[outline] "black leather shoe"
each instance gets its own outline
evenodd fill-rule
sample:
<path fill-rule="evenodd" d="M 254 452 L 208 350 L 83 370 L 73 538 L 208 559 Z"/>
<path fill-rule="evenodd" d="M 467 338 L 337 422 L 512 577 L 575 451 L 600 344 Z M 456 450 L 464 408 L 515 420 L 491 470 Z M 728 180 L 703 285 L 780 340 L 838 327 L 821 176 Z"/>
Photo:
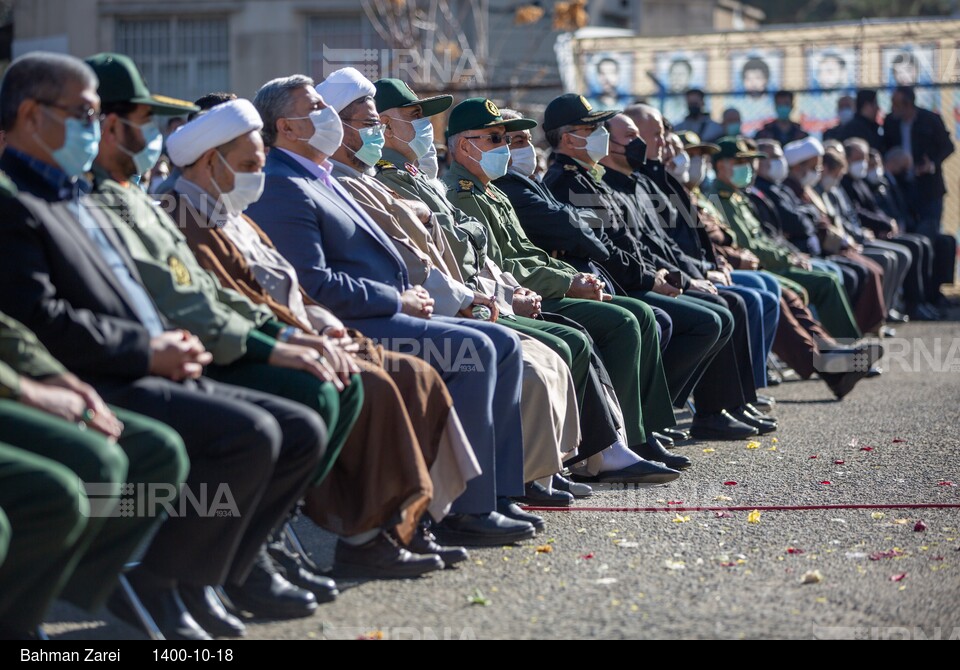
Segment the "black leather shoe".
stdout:
<path fill-rule="evenodd" d="M 724 410 L 718 413 L 708 415 L 701 413 L 695 414 L 691 428 L 691 435 L 697 439 L 706 440 L 734 441 L 756 436 L 759 434 L 756 428 L 739 421 Z"/>
<path fill-rule="evenodd" d="M 422 555 L 434 554 L 440 557 L 446 569 L 469 559 L 469 554 L 465 548 L 458 546 L 442 546 L 436 542 L 436 538 L 431 531 L 421 524 L 416 530 L 412 539 L 406 547 L 411 553 Z"/>
<path fill-rule="evenodd" d="M 552 486 L 556 490 L 564 491 L 573 495 L 575 499 L 587 498 L 593 496 L 593 490 L 589 485 L 582 483 L 572 481 L 558 474 L 553 476 Z"/>
<path fill-rule="evenodd" d="M 269 554 L 280 574 L 291 583 L 314 594 L 319 604 L 333 602 L 339 594 L 335 581 L 326 576 L 313 571 L 302 559 L 300 555 L 293 552 L 281 543 L 273 543 L 268 546 Z"/>
<path fill-rule="evenodd" d="M 536 529 L 531 523 L 512 519 L 497 512 L 492 512 L 485 514 L 451 514 L 435 525 L 434 531 L 438 539 L 445 544 L 473 546 L 504 546 L 531 539 L 536 535 Z"/>
<path fill-rule="evenodd" d="M 661 433 L 657 432 L 652 432 L 651 437 L 657 440 L 664 448 L 669 449 L 673 449 L 675 446 L 675 441 L 670 437 Z"/>
<path fill-rule="evenodd" d="M 757 398 L 756 402 L 752 403 L 752 406 L 764 413 L 768 413 L 772 411 L 776 405 L 776 401 L 773 397 L 761 394 L 757 394 Z"/>
<path fill-rule="evenodd" d="M 530 482 L 525 485 L 525 495 L 514 499 L 520 503 L 533 506 L 552 507 L 567 507 L 572 506 L 574 499 L 573 495 L 567 492 L 558 490 L 549 491 L 543 486 L 536 482 Z"/>
<path fill-rule="evenodd" d="M 204 641 L 212 639 L 208 632 L 202 628 L 187 609 L 175 587 L 171 586 L 156 588 L 147 585 L 143 582 L 137 583 L 135 573 L 130 573 L 129 578 L 134 592 L 167 641 Z M 135 628 L 144 630 L 140 621 L 119 589 L 116 589 L 107 602 L 107 607 L 114 615 Z"/>
<path fill-rule="evenodd" d="M 179 584 L 178 591 L 187 609 L 196 621 L 211 635 L 215 637 L 237 638 L 246 636 L 246 628 L 239 619 L 229 613 L 219 599 L 212 587 Z"/>
<path fill-rule="evenodd" d="M 540 516 L 523 510 L 509 498 L 505 497 L 498 497 L 497 502 L 497 512 L 502 515 L 512 520 L 530 523 L 538 533 L 545 529 L 545 522 Z"/>
<path fill-rule="evenodd" d="M 632 448 L 637 454 L 648 461 L 655 461 L 664 464 L 669 468 L 677 471 L 689 468 L 692 464 L 691 460 L 685 456 L 672 454 L 668 451 L 654 438 L 651 436 L 645 444 L 638 445 Z"/>
<path fill-rule="evenodd" d="M 867 371 L 852 371 L 842 374 L 820 373 L 820 376 L 834 394 L 837 400 L 841 400 L 853 390 L 857 383 L 866 377 Z"/>
<path fill-rule="evenodd" d="M 264 548 L 261 554 L 243 585 L 225 585 L 224 590 L 236 608 L 248 612 L 257 618 L 274 619 L 285 619 L 309 617 L 317 610 L 317 600 L 313 593 L 295 586 L 278 573 Z"/>
<path fill-rule="evenodd" d="M 676 442 L 679 442 L 691 439 L 692 432 L 677 428 L 666 428 L 659 432 L 662 433 Z"/>
<path fill-rule="evenodd" d="M 681 474 L 677 471 L 654 462 L 644 460 L 620 470 L 604 472 L 594 477 L 576 477 L 581 480 L 590 482 L 653 485 L 664 484 L 676 480 Z"/>
<path fill-rule="evenodd" d="M 742 407 L 727 412 L 735 419 L 740 422 L 756 429 L 759 435 L 765 435 L 776 431 L 778 427 L 775 421 L 766 420 L 757 416 L 750 412 L 746 408 Z"/>
<path fill-rule="evenodd" d="M 402 547 L 391 537 L 382 531 L 372 540 L 362 545 L 352 545 L 341 540 L 337 541 L 333 570 L 335 576 L 349 578 L 374 579 L 399 579 L 416 578 L 428 573 L 444 569 L 444 563 L 439 555 L 413 553 Z"/>

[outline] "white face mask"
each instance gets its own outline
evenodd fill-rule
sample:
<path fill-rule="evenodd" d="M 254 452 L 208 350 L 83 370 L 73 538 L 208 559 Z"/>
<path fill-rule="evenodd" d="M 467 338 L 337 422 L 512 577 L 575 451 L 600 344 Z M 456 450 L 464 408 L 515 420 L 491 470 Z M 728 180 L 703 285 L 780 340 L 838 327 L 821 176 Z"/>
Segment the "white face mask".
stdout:
<path fill-rule="evenodd" d="M 837 176 L 824 174 L 820 180 L 820 185 L 825 193 L 826 192 L 831 190 L 838 184 L 839 180 Z"/>
<path fill-rule="evenodd" d="M 234 177 L 234 188 L 228 192 L 223 192 L 215 180 L 211 180 L 219 193 L 220 199 L 226 211 L 233 216 L 237 216 L 249 206 L 260 199 L 264 189 L 265 175 L 262 171 L 255 173 L 236 173 L 227 162 L 223 155 L 217 152 L 219 158 Z"/>
<path fill-rule="evenodd" d="M 609 133 L 603 126 L 598 126 L 590 135 L 584 138 L 578 135 L 572 135 L 585 142 L 585 146 L 580 148 L 585 149 L 590 159 L 595 162 L 599 162 L 603 158 L 609 154 Z"/>
<path fill-rule="evenodd" d="M 851 163 L 849 167 L 849 173 L 853 179 L 860 180 L 866 178 L 868 171 L 868 160 L 862 160 L 855 163 Z"/>
<path fill-rule="evenodd" d="M 532 176 L 536 170 L 537 166 L 537 156 L 535 148 L 530 144 L 524 147 L 510 150 L 512 161 L 510 168 L 511 171 L 526 177 Z"/>
<path fill-rule="evenodd" d="M 417 166 L 429 179 L 436 179 L 439 171 L 438 159 L 436 149 L 432 141 L 427 152 L 424 156 L 419 159 Z"/>
<path fill-rule="evenodd" d="M 698 186 L 703 183 L 705 176 L 704 163 L 702 155 L 691 157 L 688 178 L 688 183 L 692 186 Z"/>
<path fill-rule="evenodd" d="M 490 180 L 496 180 L 503 176 L 507 173 L 509 162 L 511 157 L 511 153 L 507 144 L 490 150 L 482 151 L 480 160 L 472 159 L 479 163 L 481 169 Z"/>
<path fill-rule="evenodd" d="M 855 111 L 849 108 L 846 108 L 839 110 L 838 115 L 839 123 L 844 124 L 848 123 L 853 119 L 855 115 Z"/>
<path fill-rule="evenodd" d="M 328 106 L 321 110 L 313 111 L 306 117 L 288 117 L 288 120 L 310 119 L 314 127 L 314 134 L 308 138 L 296 138 L 306 142 L 325 156 L 332 156 L 342 143 L 344 131 L 341 121 L 337 113 L 333 108 Z"/>
<path fill-rule="evenodd" d="M 878 166 L 873 170 L 869 171 L 866 176 L 867 181 L 872 184 L 879 184 L 882 182 L 884 174 L 882 169 Z"/>
<path fill-rule="evenodd" d="M 768 176 L 771 181 L 778 185 L 784 182 L 788 175 L 789 169 L 785 158 L 781 157 L 770 160 L 768 171 Z"/>
<path fill-rule="evenodd" d="M 802 185 L 807 187 L 811 187 L 815 185 L 820 181 L 821 177 L 821 173 L 816 170 L 811 170 L 805 173 L 801 181 Z"/>
<path fill-rule="evenodd" d="M 690 157 L 686 152 L 682 152 L 672 158 L 667 170 L 684 185 L 690 180 Z"/>

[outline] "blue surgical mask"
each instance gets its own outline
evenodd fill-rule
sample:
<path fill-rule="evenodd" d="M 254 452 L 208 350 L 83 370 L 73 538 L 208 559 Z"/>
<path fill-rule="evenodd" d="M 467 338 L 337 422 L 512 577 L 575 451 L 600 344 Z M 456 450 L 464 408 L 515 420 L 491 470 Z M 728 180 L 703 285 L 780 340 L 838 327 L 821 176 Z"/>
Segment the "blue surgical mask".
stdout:
<path fill-rule="evenodd" d="M 733 185 L 739 188 L 744 188 L 750 185 L 753 179 L 753 167 L 749 164 L 740 164 L 734 166 L 732 178 Z"/>
<path fill-rule="evenodd" d="M 48 150 L 61 169 L 71 177 L 79 177 L 91 168 L 99 150 L 99 144 L 101 136 L 99 123 L 90 123 L 72 117 L 62 120 L 50 113 L 45 106 L 41 107 L 47 114 L 61 122 L 65 128 L 64 143 L 59 149 L 53 150 L 46 146 L 35 133 L 34 139 Z"/>
<path fill-rule="evenodd" d="M 418 161 L 425 156 L 426 156 L 434 142 L 434 133 L 433 126 L 429 118 L 422 118 L 411 121 L 407 121 L 406 119 L 394 118 L 393 121 L 402 121 L 412 125 L 416 135 L 407 144 L 415 154 Z"/>
<path fill-rule="evenodd" d="M 509 163 L 511 155 L 508 147 L 504 145 L 491 150 L 482 152 L 481 158 L 478 162 L 485 175 L 491 180 L 495 180 L 503 176 L 507 173 Z"/>
<path fill-rule="evenodd" d="M 155 166 L 160 157 L 163 147 L 163 137 L 155 122 L 151 121 L 140 126 L 120 117 L 121 122 L 131 127 L 139 129 L 146 143 L 143 149 L 135 153 L 122 145 L 118 145 L 119 149 L 133 159 L 137 175 L 143 175 Z"/>
<path fill-rule="evenodd" d="M 848 123 L 854 119 L 855 115 L 855 111 L 849 108 L 845 108 L 838 111 L 838 117 L 840 124 L 844 124 Z"/>
<path fill-rule="evenodd" d="M 357 131 L 361 139 L 362 143 L 361 148 L 353 152 L 357 159 L 369 166 L 373 166 L 381 159 L 383 147 L 385 143 L 384 128 L 382 125 L 371 127 L 356 128 L 347 124 L 343 125 Z M 348 147 L 349 151 L 354 151 Z"/>
<path fill-rule="evenodd" d="M 789 120 L 792 109 L 792 105 L 776 105 L 776 115 L 779 120 Z"/>
<path fill-rule="evenodd" d="M 740 134 L 741 130 L 741 122 L 732 122 L 725 125 L 725 134 L 728 136 L 736 136 Z"/>

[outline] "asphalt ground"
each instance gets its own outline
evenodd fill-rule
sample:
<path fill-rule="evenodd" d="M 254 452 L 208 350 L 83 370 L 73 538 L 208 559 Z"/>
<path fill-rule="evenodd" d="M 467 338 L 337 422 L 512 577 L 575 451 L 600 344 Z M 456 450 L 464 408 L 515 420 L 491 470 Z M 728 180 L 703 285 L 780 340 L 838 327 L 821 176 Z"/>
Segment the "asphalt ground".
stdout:
<path fill-rule="evenodd" d="M 960 509 L 841 509 L 750 512 L 761 506 L 960 504 L 960 323 L 953 321 L 901 325 L 897 339 L 889 340 L 883 376 L 863 381 L 843 402 L 836 402 L 821 381 L 788 382 L 768 390 L 776 399 L 780 431 L 750 443 L 699 443 L 679 447 L 695 464 L 674 484 L 646 489 L 604 489 L 577 506 L 612 510 L 544 512 L 548 529 L 534 540 L 515 547 L 472 550 L 469 563 L 419 580 L 342 582 L 340 598 L 305 620 L 249 623 L 249 639 L 721 638 L 773 638 L 960 639 Z M 95 617 L 58 603 L 45 626 L 54 639 L 139 638 L 139 634 L 105 614 Z M 302 520 L 296 530 L 315 560 L 323 566 L 332 562 L 333 538 Z M 746 507 L 744 511 L 676 511 L 694 507 Z M 657 512 L 621 511 L 649 507 L 664 509 Z"/>

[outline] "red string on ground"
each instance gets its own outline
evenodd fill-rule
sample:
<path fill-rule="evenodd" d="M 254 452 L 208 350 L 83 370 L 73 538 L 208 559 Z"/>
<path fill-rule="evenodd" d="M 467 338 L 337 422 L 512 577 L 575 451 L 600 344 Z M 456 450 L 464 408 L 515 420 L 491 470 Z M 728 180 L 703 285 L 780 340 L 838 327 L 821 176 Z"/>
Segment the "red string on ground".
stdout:
<path fill-rule="evenodd" d="M 564 507 L 552 507 L 522 506 L 526 510 L 540 512 L 673 512 L 722 511 L 795 511 L 840 510 L 895 509 L 960 509 L 960 503 L 901 503 L 897 504 L 845 504 L 823 505 L 758 505 L 738 506 L 654 507 L 582 507 L 578 506 Z"/>

